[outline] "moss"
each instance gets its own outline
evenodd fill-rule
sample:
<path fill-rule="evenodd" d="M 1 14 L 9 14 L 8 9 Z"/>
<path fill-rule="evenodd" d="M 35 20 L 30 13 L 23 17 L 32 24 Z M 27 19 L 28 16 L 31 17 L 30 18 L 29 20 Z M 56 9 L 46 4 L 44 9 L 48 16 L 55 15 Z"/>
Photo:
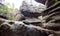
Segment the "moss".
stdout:
<path fill-rule="evenodd" d="M 60 1 L 60 0 L 54 0 L 55 3 L 59 1 Z"/>

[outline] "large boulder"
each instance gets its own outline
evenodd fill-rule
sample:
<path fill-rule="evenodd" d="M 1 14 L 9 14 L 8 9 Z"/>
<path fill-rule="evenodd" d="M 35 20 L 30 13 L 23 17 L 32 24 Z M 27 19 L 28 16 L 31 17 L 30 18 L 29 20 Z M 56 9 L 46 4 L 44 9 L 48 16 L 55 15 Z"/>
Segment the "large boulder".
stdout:
<path fill-rule="evenodd" d="M 46 10 L 46 6 L 44 4 L 36 2 L 35 0 L 32 0 L 32 5 L 30 2 L 30 4 L 25 1 L 23 1 L 21 7 L 20 6 L 20 11 L 23 16 L 23 17 L 26 19 L 21 21 L 24 21 L 27 25 L 27 23 L 40 26 L 41 24 L 42 26 L 40 19 L 39 21 L 38 17 L 41 16 L 41 12 L 45 10 Z M 30 1 L 31 0 L 29 0 L 29 1 Z M 34 5 L 34 3 L 35 3 L 35 4 Z"/>
<path fill-rule="evenodd" d="M 23 1 L 22 6 L 20 8 L 21 13 L 26 17 L 32 18 L 30 17 L 32 17 L 36 18 L 41 15 L 40 13 L 46 9 L 46 6 L 44 4 L 38 3 L 37 2 L 35 6 L 33 3 L 32 5 L 27 3 L 28 2 Z M 39 5 L 37 6 L 36 7 L 37 4 Z M 32 2 L 34 3 L 33 0 Z"/>

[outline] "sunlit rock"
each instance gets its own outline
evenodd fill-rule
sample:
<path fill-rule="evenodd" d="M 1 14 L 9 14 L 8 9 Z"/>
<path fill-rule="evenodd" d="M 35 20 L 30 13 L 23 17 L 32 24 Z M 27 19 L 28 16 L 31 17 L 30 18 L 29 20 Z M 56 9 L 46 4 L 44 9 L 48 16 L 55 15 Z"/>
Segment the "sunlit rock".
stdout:
<path fill-rule="evenodd" d="M 41 15 L 40 13 L 45 10 L 46 10 L 46 6 L 44 4 L 38 3 L 35 1 L 31 2 L 33 3 L 32 4 L 30 4 L 24 1 L 23 0 L 22 6 L 20 8 L 21 13 L 26 17 L 37 17 Z M 37 4 L 33 4 L 34 3 L 35 3 Z"/>

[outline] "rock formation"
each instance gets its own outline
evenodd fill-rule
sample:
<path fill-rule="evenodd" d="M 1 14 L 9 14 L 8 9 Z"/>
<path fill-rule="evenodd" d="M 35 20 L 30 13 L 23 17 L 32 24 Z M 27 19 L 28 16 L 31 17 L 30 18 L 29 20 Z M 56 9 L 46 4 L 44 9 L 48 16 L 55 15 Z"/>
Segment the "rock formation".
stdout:
<path fill-rule="evenodd" d="M 4 20 L 2 21 L 6 21 L 0 25 L 0 36 L 49 36 L 49 35 L 53 33 L 49 30 L 47 29 L 44 29 L 38 26 L 30 25 L 31 24 L 28 25 L 21 21 L 13 21 L 13 22 L 9 20 Z"/>
<path fill-rule="evenodd" d="M 39 3 L 39 4 L 40 5 L 36 6 L 33 4 L 31 5 L 24 1 L 23 2 L 21 8 L 20 6 L 20 11 L 23 16 L 24 16 L 25 20 L 21 20 L 24 21 L 26 23 L 32 23 L 34 25 L 38 24 L 36 25 L 38 25 L 42 24 L 41 23 L 38 18 L 40 15 L 41 17 L 41 12 L 45 10 L 46 10 L 46 6 L 43 4 Z M 38 3 L 37 2 L 37 4 L 38 4 Z M 35 23 L 36 21 L 36 24 Z"/>
<path fill-rule="evenodd" d="M 22 6 L 20 8 L 21 14 L 22 14 L 26 17 L 30 18 L 31 16 L 31 18 L 34 17 L 36 18 L 37 17 L 41 15 L 40 13 L 46 9 L 46 6 L 40 3 L 40 5 L 36 6 L 32 4 L 32 5 L 26 3 L 28 2 L 23 1 Z M 40 7 L 39 8 L 39 6 L 40 6 Z"/>
<path fill-rule="evenodd" d="M 59 2 L 52 6 L 48 8 L 42 12 L 41 13 L 39 12 L 35 12 L 28 10 L 21 10 L 21 14 L 23 14 L 23 16 L 25 19 L 21 21 L 16 21 L 3 19 L 0 19 L 1 22 L 2 20 L 2 23 L 0 25 L 0 36 L 60 36 L 60 15 L 59 17 L 60 13 L 60 0 Z M 45 22 L 43 23 L 40 22 L 42 21 L 39 21 L 38 16 L 39 16 L 42 15 L 44 21 L 45 19 Z M 45 25 L 44 29 L 43 27 L 42 29 L 41 25 L 38 24 L 41 24 Z M 2 16 L 2 18 L 3 18 L 3 17 Z"/>

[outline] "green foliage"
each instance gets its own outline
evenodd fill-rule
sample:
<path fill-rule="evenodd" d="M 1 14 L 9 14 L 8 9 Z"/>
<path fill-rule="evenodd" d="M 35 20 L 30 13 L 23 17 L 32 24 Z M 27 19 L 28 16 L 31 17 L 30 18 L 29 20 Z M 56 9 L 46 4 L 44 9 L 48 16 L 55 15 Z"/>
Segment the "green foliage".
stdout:
<path fill-rule="evenodd" d="M 9 19 L 12 19 L 12 14 L 11 16 L 10 12 L 13 12 L 14 8 L 14 4 L 12 2 L 12 6 L 10 3 L 6 3 L 6 5 L 5 3 L 3 8 L 0 8 L 0 12 L 4 15 L 3 16 L 6 14 L 7 15 L 8 13 L 8 16 L 5 16 Z M 10 7 L 9 8 L 9 6 L 10 6 Z"/>
<path fill-rule="evenodd" d="M 13 4 L 8 3 L 4 4 L 8 7 L 8 11 L 11 12 L 14 10 L 14 4 L 12 3 Z M 10 7 L 9 8 L 9 6 L 10 6 Z"/>
<path fill-rule="evenodd" d="M 9 6 L 11 7 L 7 10 L 9 11 L 8 14 L 8 18 L 9 20 L 13 20 L 14 18 L 12 13 L 14 9 L 14 4 L 12 3 L 13 4 L 7 3 L 8 7 Z"/>
<path fill-rule="evenodd" d="M 6 5 L 5 4 L 3 8 L 0 8 L 0 11 L 3 15 L 8 12 L 8 6 Z"/>
<path fill-rule="evenodd" d="M 12 5 L 8 3 L 7 3 L 9 7 L 10 5 L 9 11 L 8 9 L 9 13 L 8 11 L 9 15 L 8 13 L 8 19 L 13 20 L 13 18 L 14 18 L 12 13 L 14 9 L 14 4 L 12 2 Z"/>

